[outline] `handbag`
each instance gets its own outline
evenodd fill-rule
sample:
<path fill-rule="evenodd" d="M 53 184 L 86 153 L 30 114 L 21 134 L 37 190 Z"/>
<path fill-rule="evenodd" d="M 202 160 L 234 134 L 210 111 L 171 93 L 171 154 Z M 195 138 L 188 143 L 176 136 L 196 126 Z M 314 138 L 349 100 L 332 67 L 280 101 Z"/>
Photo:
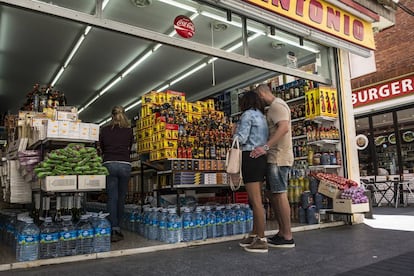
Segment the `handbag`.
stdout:
<path fill-rule="evenodd" d="M 238 190 L 243 182 L 241 170 L 242 158 L 242 152 L 240 148 L 240 144 L 237 136 L 233 140 L 232 145 L 228 151 L 226 157 L 226 161 L 225 165 L 226 171 L 229 175 L 229 181 L 231 190 L 234 191 Z M 238 177 L 237 181 L 234 179 Z"/>

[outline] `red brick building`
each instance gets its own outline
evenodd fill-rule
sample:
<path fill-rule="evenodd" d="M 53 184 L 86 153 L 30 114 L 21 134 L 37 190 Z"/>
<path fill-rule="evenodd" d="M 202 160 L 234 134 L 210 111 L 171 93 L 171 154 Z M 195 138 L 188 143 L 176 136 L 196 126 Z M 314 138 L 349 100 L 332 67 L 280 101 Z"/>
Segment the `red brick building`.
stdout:
<path fill-rule="evenodd" d="M 375 34 L 376 49 L 375 53 L 375 61 L 376 71 L 356 78 L 352 80 L 353 101 L 357 135 L 361 135 L 362 139 L 368 138 L 368 143 L 358 151 L 361 176 L 368 175 L 378 175 L 384 168 L 387 173 L 398 176 L 414 175 L 414 37 L 414 16 L 405 11 L 401 7 L 397 7 L 395 25 L 385 29 Z M 400 4 L 414 12 L 414 0 L 399 0 Z"/>

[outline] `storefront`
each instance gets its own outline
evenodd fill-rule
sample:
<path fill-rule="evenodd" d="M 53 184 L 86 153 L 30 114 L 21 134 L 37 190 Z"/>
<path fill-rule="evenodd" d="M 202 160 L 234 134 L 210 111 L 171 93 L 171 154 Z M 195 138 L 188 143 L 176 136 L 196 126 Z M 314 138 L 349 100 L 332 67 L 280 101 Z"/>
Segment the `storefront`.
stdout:
<path fill-rule="evenodd" d="M 353 98 L 351 94 L 348 58 L 349 52 L 367 57 L 374 46 L 371 22 L 378 20 L 378 16 L 359 5 L 354 9 L 342 3 L 337 6 L 328 1 L 158 1 L 153 4 L 174 12 L 175 19 L 184 13 L 186 20 L 176 21 L 176 32 L 172 35 L 161 32 L 159 27 L 142 21 L 138 23 L 122 19 L 122 11 L 117 10 L 113 3 L 111 12 L 103 13 L 101 7 L 107 1 L 97 1 L 95 15 L 68 7 L 53 6 L 43 2 L 21 1 L 7 0 L 2 2 L 8 5 L 7 9 L 26 9 L 81 25 L 79 29 L 93 27 L 102 30 L 108 39 L 120 39 L 109 35 L 125 35 L 145 44 L 138 58 L 130 62 L 131 67 L 126 67 L 113 77 L 108 84 L 87 97 L 78 107 L 80 117 L 101 124 L 107 123 L 107 112 L 98 109 L 105 109 L 116 100 L 125 105 L 130 114 L 137 114 L 140 106 L 144 106 L 141 97 L 150 90 L 161 92 L 167 90 L 183 91 L 192 90 L 185 97 L 192 102 L 214 96 L 237 94 L 240 89 L 266 81 L 276 90 L 286 84 L 283 90 L 300 89 L 299 80 L 305 80 L 316 84 L 321 87 L 329 87 L 335 90 L 337 113 L 331 119 L 320 115 L 316 120 L 321 129 L 338 129 L 338 136 L 333 139 L 320 139 L 336 141 L 307 141 L 308 137 L 304 132 L 294 136 L 298 147 L 305 143 L 319 148 L 328 146 L 324 153 L 338 152 L 335 164 L 317 164 L 314 169 L 358 181 L 360 173 L 355 145 L 356 137 L 353 115 Z M 142 69 L 148 73 L 142 78 L 144 82 L 163 70 L 163 58 L 172 58 L 177 65 L 177 74 L 161 77 L 161 81 L 144 86 L 139 94 L 128 98 L 119 91 L 114 90 L 126 80 L 126 76 L 151 55 L 165 49 L 170 50 L 158 58 L 154 67 Z M 305 105 L 305 95 L 290 93 L 286 100 L 293 105 Z M 301 154 L 297 149 L 297 168 L 311 170 L 311 164 L 306 164 L 307 154 Z M 231 29 L 232 33 L 222 36 L 213 33 L 213 27 Z M 185 65 L 185 71 L 180 64 L 180 60 L 197 54 L 197 62 L 192 61 Z M 213 77 L 213 84 L 204 85 L 202 77 L 206 74 Z M 194 35 L 194 25 L 196 33 L 204 27 L 207 31 L 193 40 L 188 39 Z M 411 139 L 410 133 L 402 132 L 402 138 L 396 138 L 398 148 L 401 139 Z M 231 81 L 215 82 L 215 77 L 232 77 Z M 306 116 L 297 116 L 295 123 L 305 124 Z M 269 48 L 276 49 L 287 48 L 280 54 L 270 53 Z M 56 81 L 67 67 L 66 61 L 56 76 Z M 181 86 L 176 84 L 190 75 L 194 75 Z M 183 27 L 187 27 L 180 37 L 174 37 Z M 170 27 L 174 23 L 166 20 L 163 24 Z M 239 74 L 238 79 L 228 74 L 232 72 Z M 231 36 L 231 41 L 223 39 Z M 165 68 L 173 65 L 165 63 Z M 402 163 L 398 156 L 396 162 Z M 85 40 L 86 32 L 81 37 Z M 200 87 L 199 91 L 193 86 Z M 148 126 L 154 122 L 147 122 Z"/>

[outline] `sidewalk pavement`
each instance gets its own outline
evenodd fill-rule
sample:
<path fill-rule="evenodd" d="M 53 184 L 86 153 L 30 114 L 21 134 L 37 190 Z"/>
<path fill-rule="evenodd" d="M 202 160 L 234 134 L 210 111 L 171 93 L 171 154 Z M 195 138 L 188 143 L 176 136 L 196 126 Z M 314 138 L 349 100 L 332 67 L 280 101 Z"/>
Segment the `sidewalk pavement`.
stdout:
<path fill-rule="evenodd" d="M 234 241 L 155 252 L 150 252 L 135 255 L 97 260 L 92 260 L 1 272 L 0 275 L 77 275 L 197 275 L 288 275 L 388 275 L 414 275 L 414 208 L 410 207 L 397 209 L 380 207 L 374 209 L 374 220 L 365 220 L 369 223 L 376 220 L 381 228 L 374 228 L 366 224 L 348 225 L 294 233 L 296 247 L 292 249 L 280 249 L 270 248 L 268 253 L 248 253 L 238 246 L 238 241 Z M 396 230 L 401 221 L 406 222 L 413 230 Z M 385 226 L 378 223 L 386 218 Z M 380 229 L 391 225 L 393 229 Z M 390 220 L 388 216 L 394 216 L 395 220 Z"/>

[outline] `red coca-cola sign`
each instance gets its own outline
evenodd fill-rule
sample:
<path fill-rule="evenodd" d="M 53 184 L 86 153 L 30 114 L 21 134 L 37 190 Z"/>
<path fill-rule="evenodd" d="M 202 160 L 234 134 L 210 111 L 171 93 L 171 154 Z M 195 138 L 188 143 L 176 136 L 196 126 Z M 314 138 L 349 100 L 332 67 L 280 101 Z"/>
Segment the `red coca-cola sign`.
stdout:
<path fill-rule="evenodd" d="M 177 16 L 174 21 L 174 27 L 176 31 L 181 37 L 186 38 L 190 38 L 194 35 L 195 31 L 195 27 L 191 19 L 186 16 L 180 15 L 181 16 Z"/>

